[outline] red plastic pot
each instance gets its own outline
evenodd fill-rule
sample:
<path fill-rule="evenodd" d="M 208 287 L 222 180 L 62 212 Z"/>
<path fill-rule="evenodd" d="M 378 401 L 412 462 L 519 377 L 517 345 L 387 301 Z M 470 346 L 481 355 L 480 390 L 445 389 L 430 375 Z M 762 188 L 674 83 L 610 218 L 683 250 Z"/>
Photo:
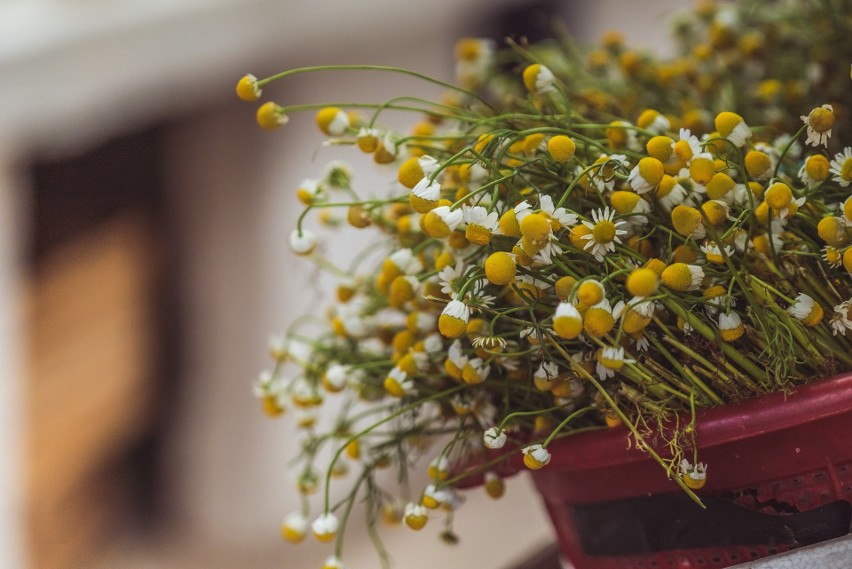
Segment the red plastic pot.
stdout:
<path fill-rule="evenodd" d="M 698 492 L 708 509 L 699 509 L 646 453 L 629 447 L 626 427 L 569 436 L 550 444 L 552 463 L 532 475 L 553 522 L 561 550 L 577 569 L 660 568 L 721 568 L 849 533 L 852 507 L 852 372 L 835 378 L 801 387 L 788 394 L 776 393 L 744 402 L 699 412 L 697 434 L 699 460 L 709 465 L 706 485 Z"/>

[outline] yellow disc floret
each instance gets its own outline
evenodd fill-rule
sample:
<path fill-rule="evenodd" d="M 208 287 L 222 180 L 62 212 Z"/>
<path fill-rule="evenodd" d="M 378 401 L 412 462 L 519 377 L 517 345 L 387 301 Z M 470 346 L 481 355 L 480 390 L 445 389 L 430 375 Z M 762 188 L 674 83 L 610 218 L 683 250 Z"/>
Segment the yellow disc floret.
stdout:
<path fill-rule="evenodd" d="M 567 136 L 563 135 L 558 135 L 551 138 L 547 144 L 548 152 L 553 159 L 560 162 L 568 162 L 574 155 L 576 146 L 573 140 Z"/>
<path fill-rule="evenodd" d="M 645 297 L 653 295 L 658 290 L 658 276 L 651 268 L 640 268 L 631 272 L 626 281 L 626 288 L 631 295 Z"/>
<path fill-rule="evenodd" d="M 259 87 L 257 78 L 251 74 L 247 74 L 238 81 L 236 88 L 237 97 L 244 101 L 251 102 L 258 100 L 262 93 Z"/>
<path fill-rule="evenodd" d="M 490 255 L 485 261 L 484 267 L 486 276 L 491 283 L 498 285 L 506 285 L 514 281 L 516 275 L 517 269 L 515 262 L 511 255 L 506 252 L 497 252 Z"/>

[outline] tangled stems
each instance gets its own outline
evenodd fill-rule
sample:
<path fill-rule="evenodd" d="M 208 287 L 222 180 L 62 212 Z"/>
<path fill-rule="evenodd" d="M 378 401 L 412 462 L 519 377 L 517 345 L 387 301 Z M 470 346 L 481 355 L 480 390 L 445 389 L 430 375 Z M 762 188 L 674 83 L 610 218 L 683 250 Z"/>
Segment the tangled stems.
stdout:
<path fill-rule="evenodd" d="M 449 389 L 421 398 L 404 406 L 353 435 L 348 438 L 344 444 L 340 446 L 333 456 L 326 473 L 324 491 L 323 512 L 327 514 L 330 510 L 330 493 L 331 479 L 335 465 L 346 448 L 349 444 L 360 439 L 377 428 L 431 401 L 444 399 L 468 387 L 465 385 L 459 385 Z"/>

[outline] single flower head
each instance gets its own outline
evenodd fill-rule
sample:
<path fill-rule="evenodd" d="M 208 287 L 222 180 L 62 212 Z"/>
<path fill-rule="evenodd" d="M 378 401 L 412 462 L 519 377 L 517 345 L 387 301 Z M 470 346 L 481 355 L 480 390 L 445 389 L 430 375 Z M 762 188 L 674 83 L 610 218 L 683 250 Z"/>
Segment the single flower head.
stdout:
<path fill-rule="evenodd" d="M 806 145 L 821 146 L 827 146 L 828 140 L 831 136 L 833 127 L 835 122 L 835 117 L 832 105 L 825 104 L 820 107 L 815 108 L 806 116 L 800 116 L 807 128 L 807 136 Z"/>

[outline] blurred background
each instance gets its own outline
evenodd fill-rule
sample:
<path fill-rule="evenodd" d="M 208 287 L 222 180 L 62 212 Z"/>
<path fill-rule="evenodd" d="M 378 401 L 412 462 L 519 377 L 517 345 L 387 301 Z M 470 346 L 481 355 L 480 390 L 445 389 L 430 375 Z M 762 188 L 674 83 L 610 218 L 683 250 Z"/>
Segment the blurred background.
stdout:
<path fill-rule="evenodd" d="M 442 0 L 416 4 L 385 0 L 290 2 L 283 0 L 0 0 L 0 569 L 320 567 L 329 549 L 310 542 L 296 548 L 280 541 L 279 520 L 297 506 L 286 464 L 294 449 L 292 417 L 270 422 L 260 411 L 250 386 L 267 363 L 267 338 L 306 310 L 323 310 L 324 296 L 311 265 L 291 254 L 286 240 L 300 210 L 293 191 L 304 177 L 316 177 L 327 162 L 340 158 L 353 164 L 356 186 L 390 184 L 396 168 L 378 169 L 347 150 L 323 147 L 311 115 L 294 116 L 284 130 L 263 133 L 254 123 L 254 106 L 237 101 L 232 87 L 246 71 L 262 77 L 290 67 L 337 63 L 401 65 L 451 82 L 454 42 L 463 37 L 539 36 L 557 16 L 582 40 L 593 41 L 608 29 L 621 29 L 631 46 L 662 51 L 672 49 L 659 30 L 675 9 L 689 7 L 689 0 L 604 1 Z M 549 524 L 527 479 L 513 479 L 502 502 L 472 491 L 456 525 L 463 542 L 452 548 L 438 542 L 436 526 L 417 534 L 400 528 L 387 533 L 388 546 L 399 568 L 524 567 L 552 541 Z M 439 91 L 409 79 L 373 74 L 334 73 L 298 76 L 266 89 L 281 104 L 340 100 L 380 102 L 394 95 L 440 96 Z M 345 560 L 350 569 L 378 566 L 372 546 L 357 527 L 349 530 Z"/>

